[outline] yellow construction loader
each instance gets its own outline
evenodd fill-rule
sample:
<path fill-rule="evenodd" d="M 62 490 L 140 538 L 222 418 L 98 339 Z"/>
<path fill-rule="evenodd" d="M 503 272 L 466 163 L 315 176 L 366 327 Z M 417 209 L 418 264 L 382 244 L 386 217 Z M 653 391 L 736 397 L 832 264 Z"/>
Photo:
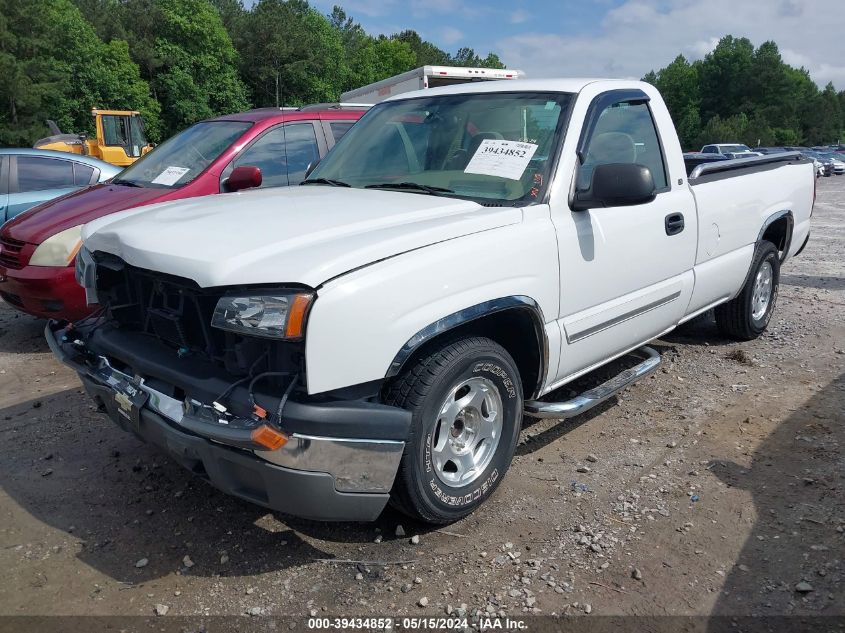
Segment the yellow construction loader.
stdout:
<path fill-rule="evenodd" d="M 46 149 L 88 155 L 118 166 L 126 166 L 131 164 L 154 147 L 145 138 L 143 119 L 138 111 L 91 109 L 95 120 L 96 138 L 92 139 L 83 134 L 74 134 L 62 133 L 54 121 L 47 121 L 52 135 L 37 141 L 33 146 L 38 149 Z"/>

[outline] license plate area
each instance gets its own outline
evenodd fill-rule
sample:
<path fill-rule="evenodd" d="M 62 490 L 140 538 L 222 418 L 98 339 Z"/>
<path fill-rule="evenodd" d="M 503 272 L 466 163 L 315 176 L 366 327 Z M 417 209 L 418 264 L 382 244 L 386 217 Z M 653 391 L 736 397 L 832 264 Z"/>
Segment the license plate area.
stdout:
<path fill-rule="evenodd" d="M 141 409 L 146 403 L 150 395 L 136 383 L 125 380 L 121 380 L 114 387 L 115 392 L 114 399 L 117 406 L 117 413 L 131 424 L 132 428 L 139 432 L 140 429 L 140 413 Z"/>

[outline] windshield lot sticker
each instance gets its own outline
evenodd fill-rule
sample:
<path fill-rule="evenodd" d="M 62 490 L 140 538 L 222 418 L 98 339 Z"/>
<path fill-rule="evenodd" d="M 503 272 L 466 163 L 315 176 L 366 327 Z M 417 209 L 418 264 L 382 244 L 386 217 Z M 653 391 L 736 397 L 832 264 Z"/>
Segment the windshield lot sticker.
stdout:
<path fill-rule="evenodd" d="M 169 166 L 163 171 L 153 180 L 151 181 L 153 184 L 172 185 L 176 183 L 180 178 L 190 170 L 190 168 L 179 167 L 175 166 Z"/>
<path fill-rule="evenodd" d="M 520 180 L 529 162 L 537 149 L 537 145 L 529 143 L 515 141 L 491 139 L 484 139 L 464 170 L 465 173 L 497 176 L 513 180 Z"/>

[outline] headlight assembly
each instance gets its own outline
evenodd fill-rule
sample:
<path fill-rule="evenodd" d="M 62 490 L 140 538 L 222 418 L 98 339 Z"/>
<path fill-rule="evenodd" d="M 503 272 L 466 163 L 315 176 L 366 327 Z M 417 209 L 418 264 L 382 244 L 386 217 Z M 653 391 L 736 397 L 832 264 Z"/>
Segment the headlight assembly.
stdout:
<path fill-rule="evenodd" d="M 33 266 L 48 266 L 61 267 L 69 265 L 76 255 L 81 245 L 81 235 L 82 225 L 77 225 L 53 235 L 37 246 L 30 260 L 29 264 Z"/>
<path fill-rule="evenodd" d="M 217 328 L 251 336 L 280 339 L 298 339 L 303 336 L 307 311 L 313 299 L 313 294 L 284 294 L 278 293 L 257 294 L 242 296 L 224 296 L 218 301 L 212 317 L 211 325 Z"/>

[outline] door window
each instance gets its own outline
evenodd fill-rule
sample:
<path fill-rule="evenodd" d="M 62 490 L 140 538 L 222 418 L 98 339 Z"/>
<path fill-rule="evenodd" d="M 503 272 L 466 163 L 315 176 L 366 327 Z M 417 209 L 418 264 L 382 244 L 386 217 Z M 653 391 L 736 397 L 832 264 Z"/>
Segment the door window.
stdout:
<path fill-rule="evenodd" d="M 335 143 L 337 143 L 346 133 L 352 126 L 356 121 L 330 121 L 330 127 Z"/>
<path fill-rule="evenodd" d="M 268 131 L 237 157 L 232 163 L 233 167 L 245 165 L 256 166 L 262 171 L 262 187 L 286 186 L 288 182 L 285 155 L 285 133 L 282 126 L 278 126 Z"/>
<path fill-rule="evenodd" d="M 120 116 L 103 116 L 102 121 L 104 137 L 104 144 L 110 146 L 116 146 L 127 147 L 129 143 L 129 132 L 128 117 Z"/>
<path fill-rule="evenodd" d="M 76 186 L 85 186 L 90 184 L 94 170 L 94 168 L 83 164 L 75 163 L 73 167 L 74 169 L 74 181 Z"/>
<path fill-rule="evenodd" d="M 69 161 L 31 156 L 17 156 L 17 175 L 18 191 L 22 192 L 53 189 L 73 187 L 74 183 L 73 163 Z"/>
<path fill-rule="evenodd" d="M 262 187 L 269 187 L 295 185 L 302 181 L 308 165 L 319 158 L 319 151 L 313 123 L 296 123 L 272 128 L 239 155 L 232 164 L 233 167 L 248 165 L 259 167 L 262 173 Z"/>
<path fill-rule="evenodd" d="M 305 177 L 305 173 L 309 165 L 319 159 L 319 151 L 314 126 L 310 123 L 302 123 L 300 124 L 292 124 L 285 126 L 286 134 L 286 146 L 288 181 L 290 185 L 298 185 Z"/>
<path fill-rule="evenodd" d="M 136 157 L 140 156 L 142 148 L 148 144 L 145 134 L 143 124 L 143 120 L 138 116 L 132 116 L 129 120 L 129 126 L 132 144 L 130 156 Z"/>
<path fill-rule="evenodd" d="M 624 163 L 640 164 L 650 169 L 657 190 L 667 187 L 668 183 L 661 146 L 654 122 L 647 101 L 619 102 L 611 104 L 601 112 L 586 148 L 584 161 L 579 170 L 578 179 L 578 190 L 589 189 L 593 171 L 597 165 Z"/>

